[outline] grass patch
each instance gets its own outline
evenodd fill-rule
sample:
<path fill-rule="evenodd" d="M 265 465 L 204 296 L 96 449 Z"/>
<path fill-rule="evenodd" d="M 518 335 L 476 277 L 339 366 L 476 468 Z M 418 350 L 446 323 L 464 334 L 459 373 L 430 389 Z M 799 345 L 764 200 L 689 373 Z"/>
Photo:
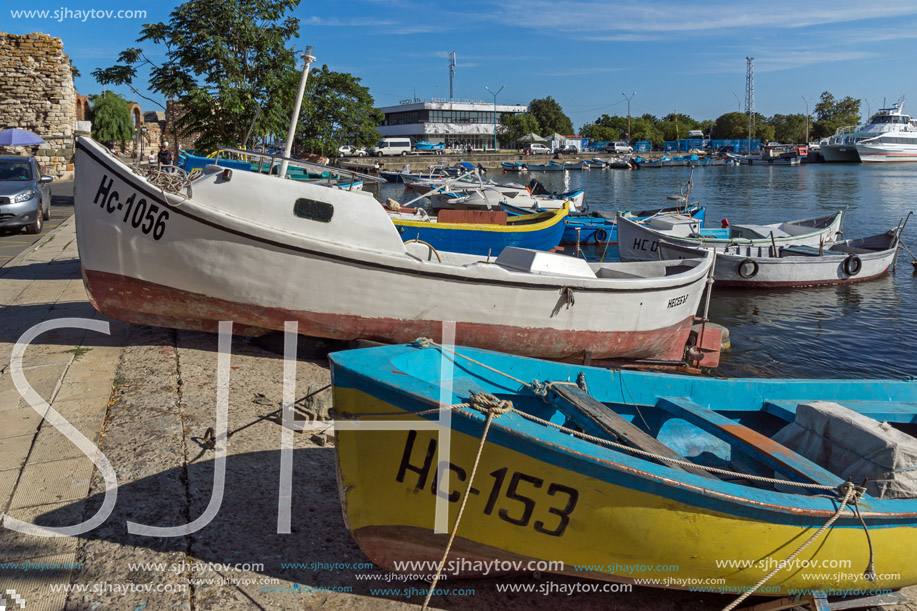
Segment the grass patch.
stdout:
<path fill-rule="evenodd" d="M 62 352 L 73 354 L 75 360 L 79 359 L 79 358 L 87 353 L 92 350 L 92 348 L 82 347 L 77 347 L 72 349 L 64 351 Z"/>

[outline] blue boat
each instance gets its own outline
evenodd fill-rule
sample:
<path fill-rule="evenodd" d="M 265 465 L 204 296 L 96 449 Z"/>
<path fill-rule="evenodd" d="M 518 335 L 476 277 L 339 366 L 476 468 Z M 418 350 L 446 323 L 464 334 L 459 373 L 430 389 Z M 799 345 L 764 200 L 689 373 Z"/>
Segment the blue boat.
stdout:
<path fill-rule="evenodd" d="M 249 171 L 253 168 L 251 162 L 247 161 L 230 159 L 225 157 L 220 157 L 214 158 L 195 155 L 188 151 L 180 151 L 176 165 L 189 173 L 195 170 L 203 170 L 206 166 L 215 164 L 221 167 Z"/>
<path fill-rule="evenodd" d="M 617 243 L 617 212 L 594 211 L 589 213 L 569 215 L 565 221 L 565 229 L 561 240 L 561 244 L 590 244 Z M 690 205 L 687 209 L 683 207 L 673 207 L 650 211 L 620 212 L 635 220 L 643 219 L 661 213 L 685 213 L 701 221 L 702 226 L 705 216 L 705 207 L 695 204 Z"/>
<path fill-rule="evenodd" d="M 403 214 L 391 213 L 392 219 L 404 241 L 417 240 L 431 245 L 438 251 L 497 256 L 508 246 L 544 251 L 550 251 L 557 247 L 564 231 L 564 222 L 569 210 L 569 202 L 560 209 L 509 217 L 506 212 L 497 210 L 440 210 L 437 217 L 415 214 Z"/>
<path fill-rule="evenodd" d="M 526 164 L 518 162 L 502 162 L 501 165 L 504 172 L 520 172 L 525 171 L 528 169 Z"/>
<path fill-rule="evenodd" d="M 911 434 L 917 421 L 917 380 L 839 380 L 723 379 L 605 369 L 525 358 L 477 349 L 444 347 L 424 338 L 414 343 L 330 354 L 337 427 L 338 481 L 347 528 L 369 559 L 392 572 L 403 561 L 440 561 L 446 550 L 446 530 L 451 533 L 450 578 L 482 577 L 481 564 L 556 561 L 543 570 L 597 579 L 688 589 L 691 583 L 721 584 L 722 592 L 749 592 L 765 581 L 768 596 L 818 591 L 893 590 L 917 583 L 917 500 L 907 454 L 917 441 Z"/>
<path fill-rule="evenodd" d="M 555 172 L 564 171 L 567 169 L 563 163 L 557 163 L 552 161 L 548 164 L 527 164 L 527 169 L 530 171 L 553 171 Z"/>
<path fill-rule="evenodd" d="M 436 152 L 436 154 L 444 154 L 445 150 L 445 143 L 432 143 L 425 141 L 414 143 L 414 150 L 421 152 Z"/>

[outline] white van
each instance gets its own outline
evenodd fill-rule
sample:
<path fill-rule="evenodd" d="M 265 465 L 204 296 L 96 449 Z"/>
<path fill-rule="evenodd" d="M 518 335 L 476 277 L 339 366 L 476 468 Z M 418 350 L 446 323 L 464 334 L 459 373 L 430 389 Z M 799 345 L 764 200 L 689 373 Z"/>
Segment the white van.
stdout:
<path fill-rule="evenodd" d="M 383 138 L 373 147 L 369 151 L 372 156 L 389 156 L 400 155 L 405 156 L 411 153 L 412 149 L 411 139 L 407 138 Z"/>

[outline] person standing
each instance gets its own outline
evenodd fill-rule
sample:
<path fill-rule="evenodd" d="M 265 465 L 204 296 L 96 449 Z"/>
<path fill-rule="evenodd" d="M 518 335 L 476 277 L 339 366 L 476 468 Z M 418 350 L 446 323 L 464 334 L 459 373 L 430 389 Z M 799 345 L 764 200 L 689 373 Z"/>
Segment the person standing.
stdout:
<path fill-rule="evenodd" d="M 161 168 L 170 171 L 172 166 L 173 158 L 172 152 L 168 149 L 165 143 L 163 143 L 159 152 L 157 156 L 157 160 Z"/>

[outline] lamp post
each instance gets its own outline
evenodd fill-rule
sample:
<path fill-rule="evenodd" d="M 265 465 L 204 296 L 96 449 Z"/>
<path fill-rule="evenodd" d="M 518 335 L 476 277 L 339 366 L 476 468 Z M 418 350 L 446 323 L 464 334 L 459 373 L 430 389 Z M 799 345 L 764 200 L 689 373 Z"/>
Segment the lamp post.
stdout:
<path fill-rule="evenodd" d="M 805 142 L 808 146 L 809 138 L 809 100 L 802 96 L 802 98 L 806 106 L 806 123 Z"/>
<path fill-rule="evenodd" d="M 630 142 L 631 134 L 631 120 L 630 107 L 630 103 L 632 99 L 636 94 L 634 91 L 629 98 L 623 91 L 621 96 L 624 96 L 627 101 L 628 105 L 628 121 L 627 138 Z"/>
<path fill-rule="evenodd" d="M 497 152 L 497 132 L 496 109 L 496 101 L 497 95 L 501 92 L 505 85 L 501 85 L 500 89 L 495 92 L 491 91 L 488 86 L 483 86 L 487 91 L 493 95 L 493 121 L 494 151 Z"/>
<path fill-rule="evenodd" d="M 741 102 L 736 93 L 734 92 L 733 91 L 733 96 L 734 96 L 737 102 L 737 112 L 741 112 Z"/>

